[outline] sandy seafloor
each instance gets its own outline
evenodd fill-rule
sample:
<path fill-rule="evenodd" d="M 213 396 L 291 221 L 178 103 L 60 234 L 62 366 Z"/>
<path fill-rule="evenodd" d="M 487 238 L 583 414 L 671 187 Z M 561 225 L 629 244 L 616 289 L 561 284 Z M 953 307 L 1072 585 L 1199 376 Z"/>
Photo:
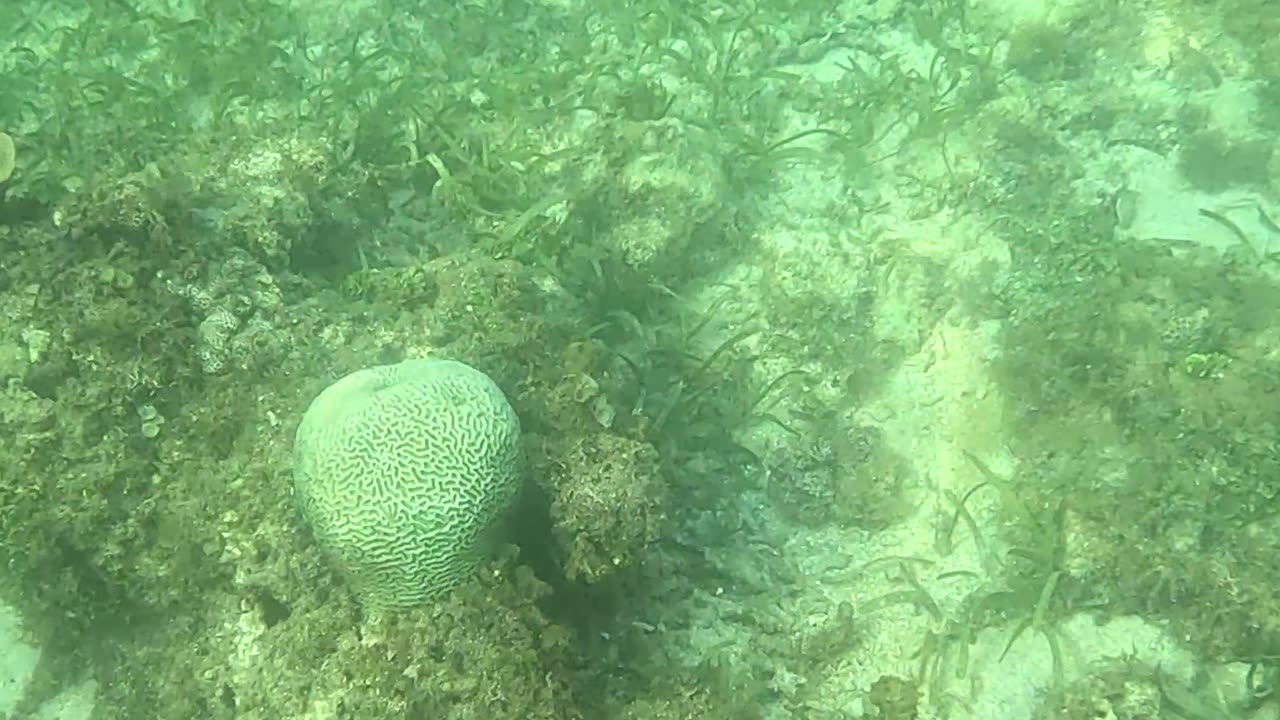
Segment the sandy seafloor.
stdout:
<path fill-rule="evenodd" d="M 854 607 L 904 587 L 886 573 L 862 572 L 863 566 L 889 554 L 938 562 L 918 579 L 945 614 L 956 611 L 966 595 L 982 584 L 983 565 L 971 538 L 960 538 L 950 555 L 940 558 L 935 549 L 937 513 L 948 507 L 947 492 L 962 496 L 980 478 L 965 453 L 978 455 L 999 475 L 1011 477 L 1019 466 L 1005 444 L 1004 400 L 989 376 L 989 364 L 1000 351 L 998 321 L 973 323 L 958 312 L 948 312 L 930 328 L 920 350 L 900 366 L 873 401 L 853 411 L 884 430 L 897 451 L 930 470 L 926 479 L 910 489 L 915 509 L 908 520 L 881 533 L 831 530 L 797 532 L 779 552 L 794 559 L 801 579 L 779 602 L 779 613 L 797 616 L 826 614 L 834 601 L 851 598 Z M 889 179 L 878 184 L 876 196 L 885 205 L 859 229 L 832 220 L 841 201 L 838 185 L 820 167 L 792 166 L 771 208 L 772 223 L 763 232 L 765 255 L 727 273 L 725 279 L 750 289 L 752 283 L 784 277 L 803 287 L 836 287 L 882 281 L 865 269 L 875 261 L 844 251 L 856 236 L 879 233 L 913 252 L 955 269 L 1008 262 L 1007 241 L 991 231 L 993 217 L 921 210 L 921 200 L 904 197 Z M 1227 253 L 1241 242 L 1231 231 L 1198 213 L 1197 208 L 1217 208 L 1253 238 L 1264 238 L 1264 253 L 1280 248 L 1280 236 L 1260 222 L 1255 206 L 1280 214 L 1280 197 L 1253 189 L 1229 189 L 1214 194 L 1195 189 L 1181 176 L 1173 160 L 1137 147 L 1070 146 L 1086 173 L 1075 181 L 1082 199 L 1100 191 L 1124 189 L 1115 243 L 1151 238 L 1187 240 Z M 1005 652 L 1012 627 L 982 631 L 970 651 L 967 677 L 946 683 L 946 710 L 921 707 L 921 718 L 958 717 L 1017 720 L 1036 717 L 1054 680 L 1049 646 L 1037 632 L 1026 632 Z M 1104 624 L 1082 613 L 1061 624 L 1064 684 L 1069 684 L 1103 661 L 1129 657 L 1202 687 L 1228 704 L 1244 695 L 1246 664 L 1204 665 L 1163 628 L 1140 617 L 1113 618 Z M 900 607 L 879 613 L 863 644 L 839 662 L 826 679 L 826 709 L 833 718 L 873 713 L 858 696 L 886 671 L 910 678 L 919 663 L 915 656 L 933 621 L 914 608 Z M 1150 64 L 1131 68 L 1134 94 L 1155 107 L 1187 101 L 1161 80 L 1172 47 L 1213 41 L 1203 28 L 1181 27 L 1168 21 L 1158 3 L 1148 3 L 1149 31 L 1135 39 Z M 1250 78 L 1235 78 L 1203 91 L 1195 101 L 1210 109 L 1214 126 L 1246 137 L 1260 131 L 1251 124 L 1257 110 Z M 1066 23 L 1076 11 L 1072 3 L 1033 0 L 1010 3 L 988 0 L 974 4 L 975 15 L 1017 23 L 1032 19 Z M 818 61 L 787 69 L 819 80 L 837 75 L 846 51 L 837 47 Z M 890 308 L 878 322 L 910 326 L 916 320 L 910 281 L 902 281 L 900 307 Z M 980 168 L 983 160 L 958 141 L 950 145 L 952 167 Z M 940 160 L 933 155 L 901 162 L 894 170 L 903 174 L 936 172 Z M 747 444 L 764 449 L 787 443 L 786 435 L 769 425 Z M 928 62 L 908 36 L 900 36 L 902 56 Z M 755 310 L 748 290 L 737 309 L 744 319 Z M 970 510 L 983 526 L 983 495 L 978 493 Z M 1280 711 L 1268 705 L 1252 717 L 1280 717 Z M 872 3 L 866 12 L 887 11 L 895 3 Z M 779 709 L 774 718 L 805 717 Z M 788 358 L 776 358 L 778 370 L 789 367 Z M 784 271 L 763 273 L 758 268 L 772 266 Z M 1087 543 L 1089 538 L 1076 536 L 1067 543 Z"/>
<path fill-rule="evenodd" d="M 999 321 L 973 322 L 958 312 L 946 312 L 923 332 L 924 342 L 869 401 L 854 411 L 880 427 L 896 452 L 931 471 L 910 488 L 912 511 L 904 521 L 876 534 L 854 529 L 798 529 L 773 550 L 795 569 L 795 583 L 779 592 L 775 610 L 794 619 L 825 617 L 838 602 L 865 603 L 903 586 L 888 573 L 864 572 L 862 566 L 887 554 L 923 558 L 936 563 L 919 581 L 945 614 L 954 612 L 966 595 L 983 582 L 983 566 L 969 534 L 958 531 L 953 552 L 942 558 L 935 547 L 937 517 L 948 505 L 947 492 L 962 494 L 975 484 L 975 470 L 964 453 L 980 456 L 997 474 L 1015 474 L 1018 460 L 1005 451 L 1004 402 L 989 375 L 989 365 L 999 352 Z M 866 248 L 849 250 L 857 238 L 872 235 L 950 268 L 1008 264 L 1007 240 L 990 230 L 993 218 L 924 208 L 928 199 L 908 197 L 891 179 L 894 174 L 936 175 L 940 161 L 937 153 L 905 153 L 890 160 L 876 178 L 877 211 L 855 227 L 836 209 L 847 201 L 834 171 L 805 162 L 783 168 L 777 191 L 767 198 L 763 222 L 757 226 L 760 255 L 726 269 L 700 301 L 710 306 L 729 285 L 739 289 L 723 307 L 725 333 L 760 310 L 753 287 L 768 282 L 852 292 L 860 282 L 881 282 Z M 1252 190 L 1228 190 L 1214 195 L 1190 188 L 1172 161 L 1137 147 L 1106 148 L 1084 144 L 1071 148 L 1086 174 L 1075 181 L 1082 197 L 1125 187 L 1125 215 L 1113 241 L 1152 237 L 1189 238 L 1224 251 L 1238 242 L 1227 229 L 1197 213 L 1196 207 L 1220 207 L 1246 231 L 1280 246 L 1280 238 L 1256 223 L 1255 203 L 1280 218 L 1280 199 Z M 984 630 L 970 651 L 970 668 L 965 679 L 947 683 L 954 717 L 1018 720 L 1032 717 L 1052 677 L 1050 650 L 1040 633 L 1026 632 L 1000 660 L 1011 627 Z M 1064 679 L 1070 681 L 1099 659 L 1130 656 L 1187 680 L 1198 674 L 1219 686 L 1223 698 L 1240 696 L 1245 666 L 1203 666 L 1172 636 L 1140 617 L 1116 618 L 1101 626 L 1087 613 L 1061 624 Z M 806 688 L 813 710 L 861 716 L 866 689 L 885 672 L 911 677 L 921 640 L 934 621 L 910 606 L 894 606 L 873 615 L 860 641 L 816 689 Z M 1150 65 L 1131 69 L 1136 94 L 1154 106 L 1185 101 L 1160 82 L 1172 46 L 1214 40 L 1168 21 L 1153 1 L 1148 34 L 1137 38 Z M 24 644 L 12 614 L 0 612 L 0 713 L 13 706 L 39 651 Z M 1252 133 L 1251 78 L 1234 76 L 1201 93 L 1215 123 L 1233 134 Z M 1071 21 L 1073 3 L 977 1 L 972 14 L 989 22 Z M 696 655 L 700 647 L 751 644 L 749 635 L 729 635 L 691 608 L 691 623 L 671 640 Z M 786 67 L 787 71 L 817 83 L 830 82 L 850 50 L 836 43 L 811 62 Z M 902 296 L 898 308 L 882 304 L 877 325 L 914 327 L 920 322 L 909 281 L 896 288 L 890 279 L 887 293 Z M 87 718 L 92 700 L 92 681 L 48 704 L 41 718 Z M 767 424 L 741 440 L 764 456 L 786 448 L 787 435 Z M 975 156 L 959 133 L 950 147 L 950 162 L 961 171 L 981 172 L 983 158 Z M 892 31 L 879 40 L 899 44 L 904 61 L 927 65 L 929 56 L 909 34 Z M 850 14 L 892 15 L 896 1 L 848 4 Z M 772 718 L 804 717 L 785 710 L 787 672 L 777 673 L 779 702 Z M 693 598 L 692 605 L 733 606 L 731 593 Z M 990 498 L 976 494 L 969 508 L 982 525 Z M 765 363 L 777 371 L 796 366 L 796 358 L 771 357 Z M 815 377 L 839 374 L 839 368 L 809 367 Z M 793 122 L 797 132 L 813 125 L 800 111 Z M 1257 720 L 1278 717 L 1274 708 L 1253 715 Z M 923 720 L 938 716 L 935 708 L 923 708 Z M 743 548 L 745 565 L 759 548 Z"/>

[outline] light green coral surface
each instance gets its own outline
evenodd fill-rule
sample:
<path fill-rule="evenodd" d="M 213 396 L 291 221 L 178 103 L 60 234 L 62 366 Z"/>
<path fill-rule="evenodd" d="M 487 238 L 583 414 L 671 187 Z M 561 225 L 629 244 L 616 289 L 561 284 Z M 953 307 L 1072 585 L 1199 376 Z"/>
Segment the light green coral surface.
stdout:
<path fill-rule="evenodd" d="M 498 387 L 483 373 L 457 361 L 412 360 L 355 371 L 322 391 L 307 410 L 297 432 L 294 456 L 294 485 L 299 506 L 323 548 L 349 578 L 367 608 L 409 607 L 439 596 L 456 586 L 481 558 L 485 539 L 518 494 L 520 475 L 519 420 Z"/>

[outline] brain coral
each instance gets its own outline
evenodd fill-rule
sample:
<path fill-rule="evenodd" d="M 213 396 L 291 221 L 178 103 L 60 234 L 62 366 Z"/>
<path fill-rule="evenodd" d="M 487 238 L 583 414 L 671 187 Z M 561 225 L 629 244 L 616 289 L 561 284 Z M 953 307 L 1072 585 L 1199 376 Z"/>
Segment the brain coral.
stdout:
<path fill-rule="evenodd" d="M 367 607 L 375 609 L 412 606 L 440 596 L 458 584 L 477 565 L 502 515 L 514 503 L 521 482 L 520 422 L 499 388 L 483 373 L 459 362 L 427 359 L 361 369 L 321 391 L 305 413 L 297 431 L 294 452 L 294 495 L 321 546 L 344 572 Z"/>

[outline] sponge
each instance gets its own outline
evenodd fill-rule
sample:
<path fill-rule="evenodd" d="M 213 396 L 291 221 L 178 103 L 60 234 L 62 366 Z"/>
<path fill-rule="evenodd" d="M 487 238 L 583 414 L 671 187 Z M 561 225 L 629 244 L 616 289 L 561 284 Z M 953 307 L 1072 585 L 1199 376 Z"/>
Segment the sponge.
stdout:
<path fill-rule="evenodd" d="M 296 502 L 322 548 L 345 574 L 367 608 L 376 610 L 416 606 L 445 594 L 475 570 L 519 493 L 522 474 L 519 420 L 498 386 L 482 372 L 456 361 L 421 359 L 359 370 L 332 384 L 315 398 L 301 420 L 294 446 L 294 486 Z"/>

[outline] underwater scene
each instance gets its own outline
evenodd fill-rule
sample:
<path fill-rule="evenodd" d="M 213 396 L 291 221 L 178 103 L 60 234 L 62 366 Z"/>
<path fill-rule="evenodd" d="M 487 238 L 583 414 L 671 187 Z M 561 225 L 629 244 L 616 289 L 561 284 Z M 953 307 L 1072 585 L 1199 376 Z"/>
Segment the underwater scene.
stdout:
<path fill-rule="evenodd" d="M 0 41 L 0 720 L 1280 720 L 1280 6 L 1267 0 L 5 0 Z"/>

